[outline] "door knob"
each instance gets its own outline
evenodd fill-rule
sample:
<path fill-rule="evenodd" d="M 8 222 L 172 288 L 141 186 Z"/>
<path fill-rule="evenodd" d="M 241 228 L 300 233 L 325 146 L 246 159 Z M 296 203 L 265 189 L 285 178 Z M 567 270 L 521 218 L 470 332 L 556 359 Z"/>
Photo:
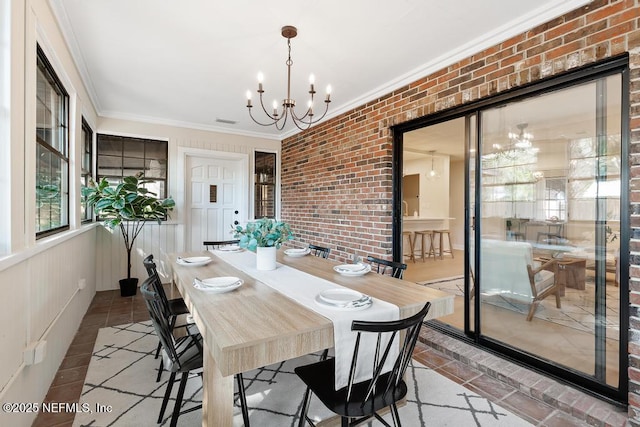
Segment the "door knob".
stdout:
<path fill-rule="evenodd" d="M 236 210 L 234 212 L 236 215 L 240 213 L 238 212 L 240 211 Z"/>
<path fill-rule="evenodd" d="M 238 225 L 240 223 L 237 221 L 238 220 L 234 221 L 234 225 Z"/>

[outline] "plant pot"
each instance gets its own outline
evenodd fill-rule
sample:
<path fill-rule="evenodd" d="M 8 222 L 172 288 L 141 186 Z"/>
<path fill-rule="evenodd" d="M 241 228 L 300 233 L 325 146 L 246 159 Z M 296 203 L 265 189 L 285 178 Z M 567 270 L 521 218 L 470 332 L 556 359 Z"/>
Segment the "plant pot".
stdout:
<path fill-rule="evenodd" d="M 136 295 L 138 286 L 137 287 L 138 282 L 138 278 L 129 278 L 127 279 L 123 279 L 119 280 L 121 295 L 123 297 L 131 296 Z"/>
<path fill-rule="evenodd" d="M 256 268 L 259 270 L 272 270 L 276 269 L 276 247 L 256 247 Z"/>

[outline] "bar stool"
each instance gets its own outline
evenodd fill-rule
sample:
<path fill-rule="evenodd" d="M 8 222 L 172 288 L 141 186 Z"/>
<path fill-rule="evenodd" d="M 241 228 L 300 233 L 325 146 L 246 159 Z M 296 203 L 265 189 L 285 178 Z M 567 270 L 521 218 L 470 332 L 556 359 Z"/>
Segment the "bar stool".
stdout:
<path fill-rule="evenodd" d="M 420 245 L 421 249 L 421 258 L 424 263 L 425 261 L 425 239 L 428 238 L 429 240 L 429 249 L 427 253 L 427 258 L 431 256 L 435 257 L 435 251 L 433 239 L 433 230 L 423 230 L 415 232 L 415 236 L 414 243 L 417 243 L 419 237 L 421 241 Z"/>
<path fill-rule="evenodd" d="M 451 242 L 450 235 L 450 231 L 447 229 L 443 229 L 441 230 L 434 230 L 432 240 L 437 238 L 439 242 L 438 253 L 441 259 L 443 259 L 443 254 L 448 253 L 454 258 Z M 443 237 L 446 233 L 448 241 L 448 249 L 443 249 L 443 241 L 444 241 Z"/>
<path fill-rule="evenodd" d="M 413 233 L 409 231 L 403 231 L 403 256 L 409 256 L 410 259 L 415 263 L 414 245 L 413 238 Z M 404 249 L 406 248 L 405 243 L 405 237 L 408 237 L 408 239 L 410 251 L 409 255 L 406 254 Z"/>

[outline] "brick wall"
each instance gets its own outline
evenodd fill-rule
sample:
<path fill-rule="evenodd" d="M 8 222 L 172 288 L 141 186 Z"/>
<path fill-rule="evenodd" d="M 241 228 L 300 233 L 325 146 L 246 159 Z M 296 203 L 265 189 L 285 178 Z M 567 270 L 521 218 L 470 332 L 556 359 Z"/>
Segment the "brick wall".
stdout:
<path fill-rule="evenodd" d="M 629 162 L 631 166 L 631 223 L 630 286 L 629 413 L 632 425 L 640 426 L 640 155 L 640 0 L 612 1 L 596 0 L 590 4 L 505 41 L 318 126 L 282 141 L 282 218 L 291 224 L 301 240 L 332 247 L 332 257 L 345 261 L 353 252 L 389 257 L 391 253 L 392 161 L 392 139 L 390 126 L 481 99 L 530 82 L 534 82 L 588 64 L 628 52 L 630 61 L 631 141 Z"/>

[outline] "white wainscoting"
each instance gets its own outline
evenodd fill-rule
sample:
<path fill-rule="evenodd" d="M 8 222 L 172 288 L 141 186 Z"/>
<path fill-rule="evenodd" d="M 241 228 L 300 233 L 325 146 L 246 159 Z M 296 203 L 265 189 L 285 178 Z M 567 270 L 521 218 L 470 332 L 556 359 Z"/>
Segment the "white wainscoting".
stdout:
<path fill-rule="evenodd" d="M 153 222 L 145 224 L 143 230 L 136 239 L 131 261 L 132 267 L 131 276 L 139 278 L 139 285 L 148 276 L 142 262 L 147 255 L 153 254 L 155 260 L 161 260 L 164 254 L 183 251 L 184 245 L 182 238 L 178 238 L 184 225 L 168 222 L 164 222 L 159 225 Z M 118 229 L 112 233 L 100 226 L 97 229 L 96 275 L 97 279 L 96 291 L 119 289 L 118 281 L 127 276 L 127 262 L 126 251 L 121 233 Z"/>
<path fill-rule="evenodd" d="M 0 322 L 3 326 L 0 338 L 0 402 L 42 402 L 95 293 L 96 227 L 74 232 L 72 238 L 62 239 L 59 244 L 47 244 L 47 249 L 33 248 L 33 255 L 19 262 L 12 264 L 0 271 L 0 291 L 3 299 L 0 312 Z M 29 344 L 46 339 L 46 353 L 43 362 L 27 367 L 23 361 L 23 351 Z M 0 426 L 30 426 L 37 414 L 8 414 L 0 411 Z M 79 291 L 79 282 L 83 278 L 87 286 Z"/>

